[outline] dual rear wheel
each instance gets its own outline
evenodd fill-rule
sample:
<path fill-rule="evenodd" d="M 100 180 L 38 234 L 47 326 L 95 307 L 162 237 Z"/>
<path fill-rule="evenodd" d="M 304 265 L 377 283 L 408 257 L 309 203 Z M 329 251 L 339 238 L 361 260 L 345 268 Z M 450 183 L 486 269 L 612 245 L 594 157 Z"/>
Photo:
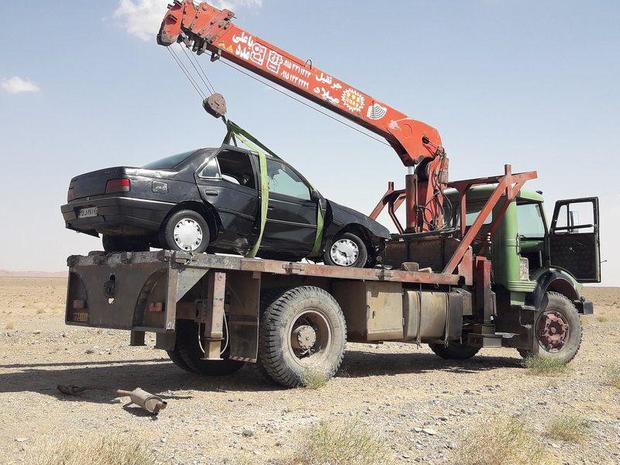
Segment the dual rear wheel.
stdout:
<path fill-rule="evenodd" d="M 295 387 L 306 384 L 310 378 L 328 380 L 334 376 L 342 363 L 346 344 L 346 322 L 339 305 L 329 293 L 317 287 L 304 286 L 289 290 L 266 292 L 263 299 L 259 340 L 259 368 L 274 382 L 285 387 Z M 243 363 L 228 359 L 229 351 L 222 353 L 223 361 L 203 361 L 204 351 L 197 323 L 187 320 L 178 320 L 177 325 L 176 349 L 168 352 L 170 359 L 178 366 L 187 371 L 208 376 L 219 376 L 232 374 L 243 367 Z"/>

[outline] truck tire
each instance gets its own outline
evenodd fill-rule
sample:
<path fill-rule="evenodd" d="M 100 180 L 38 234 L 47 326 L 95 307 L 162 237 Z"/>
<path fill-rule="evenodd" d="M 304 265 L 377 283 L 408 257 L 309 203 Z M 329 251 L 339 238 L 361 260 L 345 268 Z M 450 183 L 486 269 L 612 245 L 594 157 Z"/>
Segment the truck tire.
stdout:
<path fill-rule="evenodd" d="M 168 353 L 172 361 L 181 368 L 200 375 L 209 376 L 223 376 L 232 374 L 241 369 L 245 363 L 232 360 L 226 358 L 228 354 L 226 352 L 221 356 L 225 359 L 221 361 L 214 361 L 202 360 L 204 353 L 200 343 L 198 325 L 196 322 L 188 320 L 178 320 L 176 328 L 176 348 Z"/>
<path fill-rule="evenodd" d="M 308 376 L 320 375 L 327 381 L 334 376 L 341 365 L 346 344 L 346 322 L 340 306 L 332 296 L 324 290 L 316 287 L 304 286 L 286 291 L 267 307 L 261 317 L 259 345 L 259 361 L 265 373 L 275 382 L 285 387 L 297 387 L 305 384 Z"/>
<path fill-rule="evenodd" d="M 167 353 L 171 361 L 178 367 L 184 370 L 189 372 L 193 372 L 185 362 L 182 358 L 178 351 L 176 347 L 174 348 L 176 349 L 167 351 Z"/>
<path fill-rule="evenodd" d="M 572 361 L 580 349 L 583 333 L 582 325 L 578 311 L 574 304 L 565 296 L 556 292 L 547 292 L 545 305 L 538 314 L 534 327 L 534 336 L 536 344 L 534 350 L 518 349 L 521 356 L 525 358 L 532 356 L 557 359 L 565 363 Z"/>
<path fill-rule="evenodd" d="M 480 350 L 480 348 L 466 345 L 454 342 L 449 342 L 448 347 L 441 343 L 435 344 L 429 344 L 430 349 L 437 355 L 442 358 L 448 360 L 466 360 L 475 356 Z"/>
<path fill-rule="evenodd" d="M 162 231 L 165 247 L 170 250 L 197 253 L 205 252 L 209 245 L 210 241 L 210 232 L 208 224 L 204 217 L 198 212 L 191 210 L 181 210 L 171 215 L 166 222 Z"/>
<path fill-rule="evenodd" d="M 109 253 L 122 252 L 146 252 L 150 250 L 148 242 L 146 239 L 138 237 L 129 237 L 117 236 L 103 235 L 102 239 L 102 243 L 104 251 Z"/>
<path fill-rule="evenodd" d="M 328 245 L 324 253 L 324 261 L 326 265 L 354 268 L 362 268 L 366 267 L 369 261 L 368 250 L 364 241 L 358 236 L 350 232 L 346 232 L 334 238 Z"/>

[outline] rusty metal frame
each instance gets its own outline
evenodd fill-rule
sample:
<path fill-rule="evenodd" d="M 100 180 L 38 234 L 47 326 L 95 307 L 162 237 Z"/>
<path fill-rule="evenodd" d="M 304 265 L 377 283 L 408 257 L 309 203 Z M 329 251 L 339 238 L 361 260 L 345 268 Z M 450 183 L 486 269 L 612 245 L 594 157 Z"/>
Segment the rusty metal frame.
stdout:
<path fill-rule="evenodd" d="M 221 349 L 224 338 L 223 326 L 225 309 L 226 273 L 213 271 L 209 273 L 207 277 L 206 289 L 207 301 L 200 306 L 200 323 L 205 324 L 204 337 L 206 344 L 203 360 L 221 360 Z"/>
<path fill-rule="evenodd" d="M 450 274 L 454 272 L 461 262 L 467 251 L 479 233 L 486 220 L 503 197 L 504 201 L 489 227 L 489 237 L 493 236 L 499 227 L 509 205 L 516 197 L 526 182 L 537 178 L 537 172 L 512 173 L 511 165 L 505 165 L 504 175 L 456 181 L 449 183 L 447 187 L 456 189 L 459 195 L 460 235 L 461 243 L 442 272 L 444 274 Z M 407 195 L 405 189 L 399 190 L 394 189 L 394 183 L 390 182 L 386 192 L 370 215 L 375 221 L 387 206 L 389 214 L 401 235 L 405 232 L 395 213 L 405 200 Z M 493 185 L 498 185 L 490 196 L 474 222 L 469 228 L 466 224 L 467 204 L 467 193 L 473 187 L 479 185 Z M 484 254 L 488 247 L 488 242 L 481 248 L 480 255 Z"/>

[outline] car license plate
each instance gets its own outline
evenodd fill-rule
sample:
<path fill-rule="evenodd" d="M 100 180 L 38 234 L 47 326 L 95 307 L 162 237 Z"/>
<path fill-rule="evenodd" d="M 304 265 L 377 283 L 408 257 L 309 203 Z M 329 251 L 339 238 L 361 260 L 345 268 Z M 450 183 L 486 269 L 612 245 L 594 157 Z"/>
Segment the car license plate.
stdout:
<path fill-rule="evenodd" d="M 87 208 L 82 208 L 79 212 L 79 218 L 88 218 L 95 217 L 98 215 L 98 211 L 97 207 L 89 207 Z"/>

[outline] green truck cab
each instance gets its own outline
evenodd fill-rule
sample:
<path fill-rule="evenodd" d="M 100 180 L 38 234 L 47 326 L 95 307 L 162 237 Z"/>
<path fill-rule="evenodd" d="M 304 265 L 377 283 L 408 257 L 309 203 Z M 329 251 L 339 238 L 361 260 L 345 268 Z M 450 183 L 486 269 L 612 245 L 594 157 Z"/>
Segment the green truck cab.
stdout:
<path fill-rule="evenodd" d="M 593 314 L 593 304 L 582 295 L 583 283 L 601 283 L 599 216 L 599 201 L 596 197 L 562 200 L 556 203 L 551 220 L 547 221 L 542 193 L 523 190 L 508 207 L 498 229 L 491 239 L 491 246 L 487 254 L 493 264 L 493 288 L 496 298 L 495 332 L 520 334 L 511 343 L 525 356 L 533 353 L 561 358 L 568 361 L 577 353 L 581 339 L 581 325 L 578 314 Z M 483 186 L 468 192 L 468 223 L 473 222 L 495 187 Z M 493 216 L 489 216 L 478 238 L 488 235 Z M 492 215 L 501 215 L 502 201 L 495 208 Z M 474 242 L 474 253 L 477 246 Z"/>

